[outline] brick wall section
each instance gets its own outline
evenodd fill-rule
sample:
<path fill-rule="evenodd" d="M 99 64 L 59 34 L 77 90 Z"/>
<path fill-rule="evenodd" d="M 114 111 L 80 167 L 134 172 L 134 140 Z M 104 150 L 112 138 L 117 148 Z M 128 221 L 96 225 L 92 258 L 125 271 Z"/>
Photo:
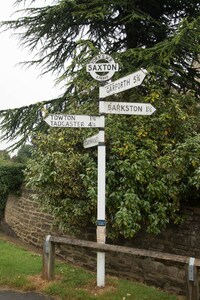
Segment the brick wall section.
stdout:
<path fill-rule="evenodd" d="M 106 255 L 106 272 L 115 275 L 127 278 L 131 278 L 157 286 L 168 291 L 172 291 L 179 294 L 185 294 L 185 280 L 187 273 L 187 268 L 183 270 L 183 265 L 177 262 L 172 264 L 169 259 L 164 262 L 159 260 L 117 253 L 108 253 Z M 117 241 L 116 244 L 121 245 L 139 248 L 144 249 L 195 257 L 200 259 L 200 209 L 187 208 L 185 222 L 180 226 L 171 226 L 161 234 L 157 236 L 153 236 L 142 233 L 138 234 L 136 238 L 130 241 Z M 5 222 L 12 232 L 21 240 L 42 249 L 44 238 L 47 234 L 62 235 L 56 232 L 52 225 L 53 220 L 51 216 L 41 211 L 39 205 L 31 199 L 30 191 L 23 189 L 20 197 L 10 195 L 7 202 L 5 214 Z M 57 253 L 63 256 L 69 262 L 80 265 L 94 271 L 96 270 L 96 252 L 81 247 L 67 246 L 60 245 L 57 249 Z M 95 228 L 83 236 L 77 237 L 88 240 L 95 240 Z"/>

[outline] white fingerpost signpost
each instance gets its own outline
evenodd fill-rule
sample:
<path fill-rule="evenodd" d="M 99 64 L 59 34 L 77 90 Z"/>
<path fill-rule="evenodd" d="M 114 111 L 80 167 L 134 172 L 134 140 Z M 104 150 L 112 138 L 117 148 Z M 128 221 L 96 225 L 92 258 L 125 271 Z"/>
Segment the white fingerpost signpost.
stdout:
<path fill-rule="evenodd" d="M 105 201 L 106 185 L 106 155 L 105 136 L 105 132 L 103 127 L 99 130 L 98 155 L 98 181 L 97 204 L 97 232 L 96 230 L 97 238 L 97 243 L 101 243 L 105 244 L 106 240 L 106 228 L 105 209 L 106 205 Z M 119 69 L 119 65 L 115 62 L 111 56 L 104 54 L 100 54 L 93 58 L 87 66 L 87 70 L 94 79 L 101 81 L 101 85 L 104 86 L 104 82 L 111 78 L 114 74 Z M 105 252 L 97 252 L 97 287 L 105 287 Z M 100 117 L 104 117 L 102 114 Z"/>
<path fill-rule="evenodd" d="M 156 110 L 151 104 L 145 103 L 134 103 L 112 102 L 100 101 L 104 98 L 137 86 L 141 85 L 147 73 L 146 69 L 143 69 L 110 83 L 105 84 L 105 81 L 111 78 L 118 69 L 119 67 L 109 55 L 101 54 L 92 59 L 92 60 L 87 66 L 87 70 L 94 79 L 101 81 L 101 84 L 99 88 L 99 112 L 101 117 L 104 113 L 135 115 L 150 115 Z M 105 209 L 106 203 L 105 199 L 106 185 L 106 157 L 105 134 L 104 127 L 99 131 L 98 156 L 98 186 L 97 209 L 97 243 L 106 243 L 106 230 Z M 97 252 L 97 287 L 105 287 L 105 253 L 101 252 Z"/>
<path fill-rule="evenodd" d="M 146 69 L 140 69 L 140 70 L 122 78 L 107 84 L 104 83 L 110 79 L 119 68 L 119 66 L 112 57 L 106 54 L 99 54 L 91 60 L 89 64 L 87 64 L 86 68 L 93 78 L 101 82 L 99 89 L 99 116 L 81 115 L 55 114 L 50 114 L 43 120 L 52 127 L 90 128 L 99 128 L 99 133 L 84 140 L 83 144 L 84 148 L 88 148 L 98 146 L 98 175 L 97 210 L 97 243 L 106 243 L 106 215 L 105 211 L 106 205 L 106 201 L 105 197 L 106 191 L 106 156 L 105 133 L 104 126 L 105 128 L 105 114 L 143 115 L 150 115 L 154 113 L 156 109 L 151 104 L 147 103 L 114 102 L 102 101 L 103 98 L 107 97 L 140 85 L 143 81 L 147 73 Z M 105 252 L 97 252 L 97 287 L 105 287 Z"/>

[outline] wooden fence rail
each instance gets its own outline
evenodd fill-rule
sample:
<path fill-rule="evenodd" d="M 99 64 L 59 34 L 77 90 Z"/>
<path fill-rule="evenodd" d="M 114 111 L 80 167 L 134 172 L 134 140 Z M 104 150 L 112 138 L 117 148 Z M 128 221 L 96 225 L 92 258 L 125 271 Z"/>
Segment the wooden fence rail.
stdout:
<path fill-rule="evenodd" d="M 197 259 L 185 256 L 175 255 L 171 254 L 145 250 L 134 248 L 120 246 L 107 244 L 103 244 L 82 240 L 63 237 L 55 237 L 48 235 L 44 241 L 43 258 L 43 278 L 49 281 L 54 279 L 55 259 L 55 246 L 61 244 L 67 245 L 71 245 L 88 248 L 98 251 L 107 252 L 112 252 L 128 254 L 135 256 L 142 257 L 147 257 L 163 261 L 169 261 L 173 263 L 179 262 L 183 265 L 184 270 L 186 266 L 186 300 L 199 300 L 199 288 L 198 271 L 200 267 L 200 259 Z"/>

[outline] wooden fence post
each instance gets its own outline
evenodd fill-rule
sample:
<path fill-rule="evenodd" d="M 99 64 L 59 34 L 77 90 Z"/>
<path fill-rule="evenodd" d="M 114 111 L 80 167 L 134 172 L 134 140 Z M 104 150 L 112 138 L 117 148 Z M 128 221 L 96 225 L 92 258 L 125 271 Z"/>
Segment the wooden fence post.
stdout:
<path fill-rule="evenodd" d="M 196 266 L 195 265 L 195 258 L 190 257 L 189 262 L 187 273 L 187 300 L 199 300 L 199 288 L 198 275 L 198 271 Z"/>
<path fill-rule="evenodd" d="M 51 237 L 52 236 L 48 235 L 45 240 L 44 242 L 43 251 L 43 279 L 44 279 L 49 281 L 54 279 L 55 260 L 55 244 L 50 241 Z"/>

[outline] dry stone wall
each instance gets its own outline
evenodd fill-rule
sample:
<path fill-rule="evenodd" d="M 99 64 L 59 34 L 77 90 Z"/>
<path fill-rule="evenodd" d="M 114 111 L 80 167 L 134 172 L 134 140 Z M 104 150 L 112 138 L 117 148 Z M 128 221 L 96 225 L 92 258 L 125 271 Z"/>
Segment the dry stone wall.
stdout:
<path fill-rule="evenodd" d="M 184 216 L 182 224 L 178 225 L 171 225 L 159 235 L 151 235 L 144 232 L 140 232 L 135 238 L 134 240 L 130 241 L 123 241 L 122 243 L 128 245 L 138 247 L 138 244 L 142 248 L 164 252 L 187 256 L 191 257 L 200 258 L 200 234 L 199 236 L 200 228 L 200 208 L 190 207 L 185 207 L 183 212 Z"/>
<path fill-rule="evenodd" d="M 37 247 L 42 247 L 44 238 L 46 234 L 53 233 L 53 225 L 52 227 L 53 218 L 46 213 L 42 212 L 41 208 L 40 208 L 39 204 L 32 200 L 30 191 L 26 190 L 22 190 L 21 196 L 19 197 L 13 195 L 9 195 L 6 206 L 4 221 L 5 221 L 4 229 L 6 224 L 8 229 L 9 227 L 9 232 L 20 238 L 23 241 L 33 245 Z"/>

